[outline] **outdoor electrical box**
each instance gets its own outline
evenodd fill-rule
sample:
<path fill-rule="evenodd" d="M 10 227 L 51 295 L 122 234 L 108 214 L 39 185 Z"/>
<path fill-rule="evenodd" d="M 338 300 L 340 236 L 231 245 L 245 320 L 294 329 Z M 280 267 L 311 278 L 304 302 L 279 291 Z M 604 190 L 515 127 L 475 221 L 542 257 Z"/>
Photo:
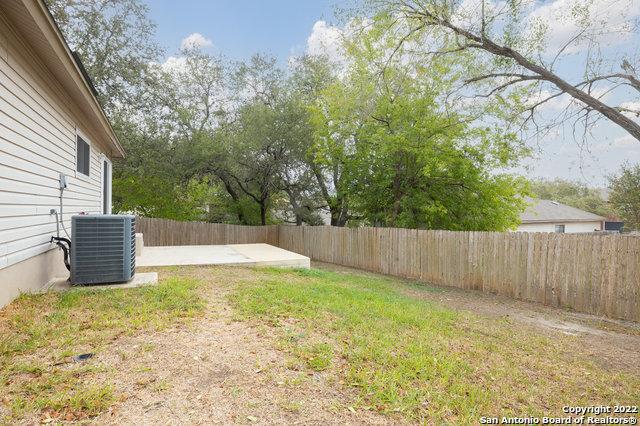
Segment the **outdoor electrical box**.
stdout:
<path fill-rule="evenodd" d="M 62 190 L 66 189 L 68 185 L 67 184 L 67 178 L 65 174 L 61 173 L 59 175 L 59 188 Z"/>

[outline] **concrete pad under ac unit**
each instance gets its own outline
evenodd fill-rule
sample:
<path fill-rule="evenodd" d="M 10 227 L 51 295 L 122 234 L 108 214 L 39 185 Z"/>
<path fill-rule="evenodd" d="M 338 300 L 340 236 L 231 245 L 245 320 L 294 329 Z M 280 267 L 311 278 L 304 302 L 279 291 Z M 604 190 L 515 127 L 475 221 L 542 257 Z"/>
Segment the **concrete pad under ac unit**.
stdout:
<path fill-rule="evenodd" d="M 151 285 L 156 285 L 158 282 L 158 272 L 140 272 L 135 274 L 133 278 L 127 282 L 95 285 L 72 285 L 67 278 L 63 278 L 55 279 L 42 289 L 43 292 L 52 291 L 67 291 L 73 289 L 96 290 L 125 289 L 134 288 Z"/>

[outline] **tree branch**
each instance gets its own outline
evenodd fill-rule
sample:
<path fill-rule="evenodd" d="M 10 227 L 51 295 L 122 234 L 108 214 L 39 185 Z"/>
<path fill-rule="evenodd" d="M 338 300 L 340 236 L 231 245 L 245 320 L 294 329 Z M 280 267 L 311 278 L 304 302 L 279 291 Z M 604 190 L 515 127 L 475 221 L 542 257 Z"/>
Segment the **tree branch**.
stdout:
<path fill-rule="evenodd" d="M 572 97 L 587 105 L 592 109 L 597 111 L 622 128 L 635 138 L 640 141 L 640 125 L 627 117 L 615 108 L 606 104 L 597 98 L 571 84 L 550 70 L 531 61 L 515 50 L 510 47 L 501 45 L 495 42 L 490 37 L 480 36 L 456 25 L 446 18 L 435 14 L 426 7 L 419 10 L 408 5 L 406 1 L 400 1 L 410 10 L 406 11 L 406 15 L 427 25 L 436 25 L 447 29 L 475 43 L 472 47 L 483 50 L 497 56 L 511 59 L 524 68 L 539 76 L 539 80 L 547 81 Z M 627 74 L 621 74 L 622 78 L 629 80 L 631 84 L 635 86 L 637 79 Z"/>

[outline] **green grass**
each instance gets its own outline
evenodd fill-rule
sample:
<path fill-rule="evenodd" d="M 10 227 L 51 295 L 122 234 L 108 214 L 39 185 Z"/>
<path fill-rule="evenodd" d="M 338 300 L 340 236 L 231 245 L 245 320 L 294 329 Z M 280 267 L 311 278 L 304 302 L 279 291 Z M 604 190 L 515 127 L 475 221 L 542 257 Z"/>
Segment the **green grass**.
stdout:
<path fill-rule="evenodd" d="M 73 290 L 69 292 L 22 296 L 0 312 L 0 394 L 5 399 L 0 401 L 5 407 L 5 421 L 38 416 L 75 420 L 99 414 L 119 399 L 118 393 L 94 357 L 85 363 L 69 363 L 71 356 L 87 352 L 100 353 L 112 341 L 123 335 L 131 335 L 149 330 L 159 330 L 195 315 L 203 310 L 204 302 L 198 294 L 199 280 L 187 277 L 174 277 L 162 281 L 159 285 L 132 289 L 108 290 Z"/>
<path fill-rule="evenodd" d="M 572 349 L 573 337 L 567 336 L 549 338 L 507 320 L 491 319 L 458 312 L 436 304 L 413 298 L 402 293 L 403 287 L 413 285 L 397 280 L 361 275 L 309 270 L 290 271 L 273 269 L 259 272 L 263 279 L 241 283 L 230 297 L 240 320 L 260 321 L 277 328 L 280 347 L 299 360 L 289 368 L 300 364 L 313 371 L 331 370 L 343 382 L 357 390 L 359 406 L 416 420 L 440 423 L 477 423 L 481 415 L 562 415 L 561 406 L 622 403 L 636 405 L 640 403 L 640 379 L 635 376 L 603 370 Z M 425 292 L 434 290 L 425 286 Z"/>
<path fill-rule="evenodd" d="M 61 294 L 24 295 L 0 312 L 0 423 L 33 422 L 51 417 L 59 421 L 74 421 L 100 414 L 123 398 L 112 378 L 115 370 L 100 363 L 100 354 L 107 351 L 119 337 L 165 329 L 205 312 L 201 286 L 212 285 L 228 291 L 238 319 L 254 322 L 275 337 L 274 344 L 287 353 L 286 367 L 299 372 L 292 386 L 302 386 L 310 371 L 325 375 L 329 384 L 351 387 L 358 400 L 348 402 L 350 408 L 371 410 L 425 423 L 476 424 L 480 416 L 505 415 L 559 415 L 563 405 L 621 404 L 640 405 L 640 378 L 612 367 L 608 371 L 590 360 L 585 350 L 578 347 L 576 338 L 559 334 L 545 335 L 513 321 L 466 314 L 408 295 L 422 292 L 434 294 L 445 290 L 400 280 L 370 275 L 335 273 L 317 270 L 181 268 L 164 272 L 170 276 L 155 287 L 106 291 L 77 290 Z M 72 354 L 94 352 L 97 356 L 84 363 L 68 363 Z M 296 398 L 276 402 L 293 414 L 302 409 Z M 161 397 L 173 384 L 168 380 L 155 383 L 151 389 Z M 139 351 L 154 352 L 153 344 L 143 344 Z M 151 367 L 141 364 L 136 371 L 146 371 Z M 231 394 L 243 392 L 238 387 Z"/>

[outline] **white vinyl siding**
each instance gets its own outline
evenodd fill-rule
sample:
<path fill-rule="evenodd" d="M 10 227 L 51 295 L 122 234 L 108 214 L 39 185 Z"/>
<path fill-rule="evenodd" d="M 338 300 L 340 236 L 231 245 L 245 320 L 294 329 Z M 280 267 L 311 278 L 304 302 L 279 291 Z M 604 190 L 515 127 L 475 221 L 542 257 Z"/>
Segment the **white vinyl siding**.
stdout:
<path fill-rule="evenodd" d="M 70 233 L 71 215 L 81 213 L 102 213 L 102 151 L 91 139 L 91 135 L 82 136 L 90 145 L 90 175 L 79 177 L 76 171 L 76 133 L 83 130 L 81 120 L 75 118 L 66 106 L 68 99 L 62 99 L 60 86 L 16 35 L 0 13 L 0 32 L 4 49 L 0 50 L 0 269 L 54 248 L 49 242 L 51 236 L 56 234 L 55 216 L 48 213 L 52 209 L 59 210 L 59 173 L 67 175 L 68 188 L 64 192 L 63 205 L 65 225 Z"/>
<path fill-rule="evenodd" d="M 556 225 L 564 225 L 565 227 L 564 233 L 582 233 L 593 232 L 596 230 L 602 230 L 602 223 L 598 221 L 586 222 L 581 222 L 559 221 L 560 222 L 529 223 L 521 224 L 516 230 L 520 232 L 556 232 Z"/>

